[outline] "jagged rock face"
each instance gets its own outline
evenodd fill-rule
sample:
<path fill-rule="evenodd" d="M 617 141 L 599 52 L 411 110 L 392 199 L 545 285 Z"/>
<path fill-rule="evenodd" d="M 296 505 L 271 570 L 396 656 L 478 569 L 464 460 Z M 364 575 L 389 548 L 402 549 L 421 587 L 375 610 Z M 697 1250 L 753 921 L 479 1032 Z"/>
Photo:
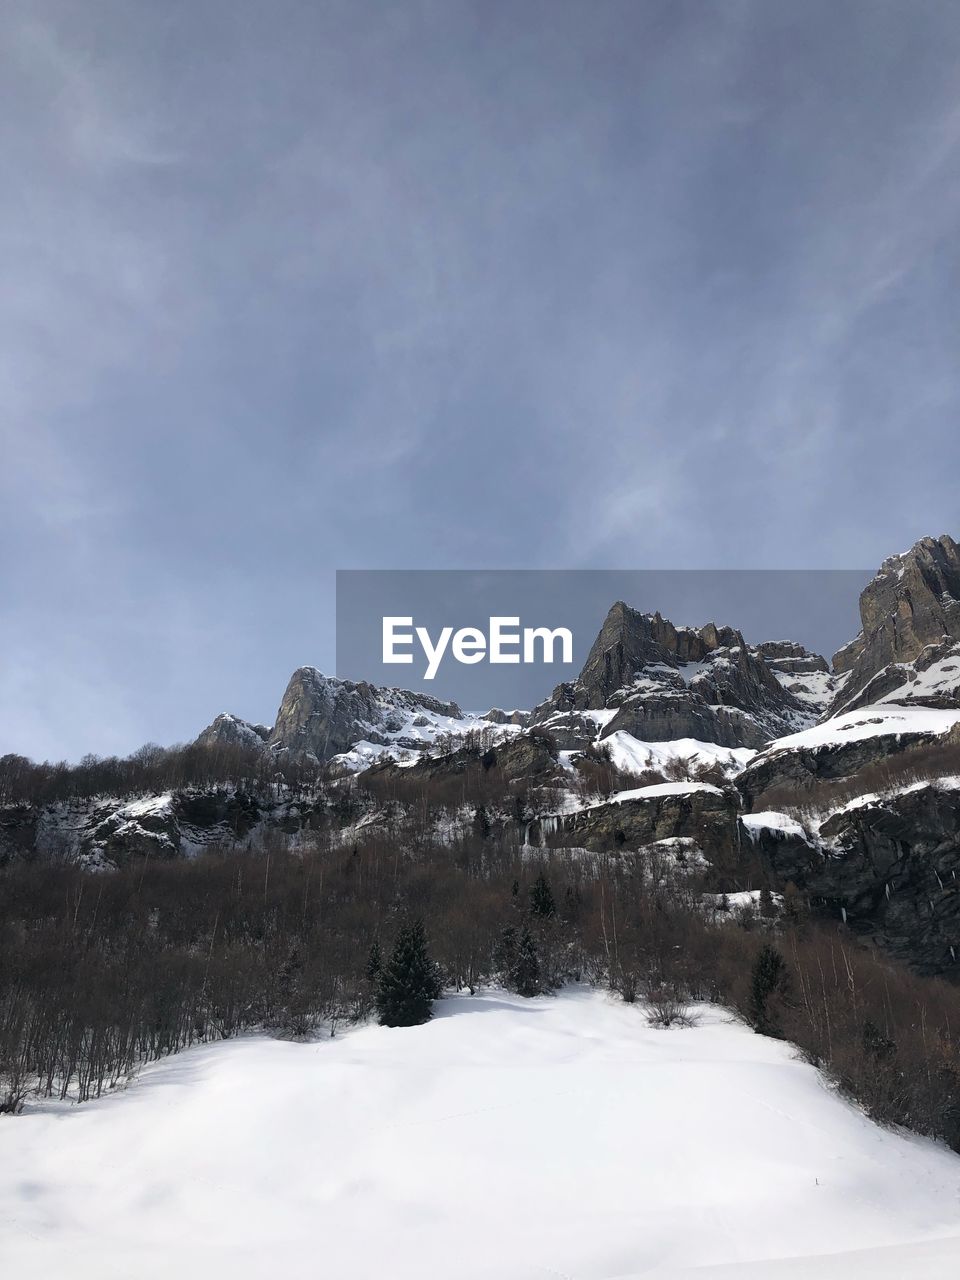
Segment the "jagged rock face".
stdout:
<path fill-rule="evenodd" d="M 299 828 L 309 823 L 298 811 L 310 807 L 274 804 L 270 816 L 251 796 L 234 787 L 213 787 L 142 796 L 134 800 L 114 799 L 71 800 L 38 806 L 12 806 L 0 809 L 0 863 L 13 858 L 38 855 L 44 858 L 74 860 L 88 867 L 115 868 L 136 857 L 167 858 L 192 855 L 212 847 L 242 843 L 264 817 L 283 827 L 296 809 Z"/>
<path fill-rule="evenodd" d="M 486 748 L 467 746 L 445 754 L 423 758 L 410 765 L 400 766 L 392 762 L 376 766 L 365 776 L 428 784 L 461 775 L 472 769 L 485 772 L 496 768 L 507 781 L 527 781 L 535 785 L 558 779 L 563 773 L 554 748 L 542 735 L 520 734 Z"/>
<path fill-rule="evenodd" d="M 594 851 L 636 850 L 663 840 L 684 839 L 693 840 L 708 850 L 735 840 L 739 805 L 735 792 L 706 786 L 671 794 L 655 794 L 602 803 L 575 812 L 533 822 L 529 825 L 526 838 L 529 844 L 584 848 Z"/>
<path fill-rule="evenodd" d="M 957 957 L 960 934 L 960 792 L 928 786 L 833 815 L 821 828 L 821 837 L 829 841 L 834 852 L 821 891 L 835 884 L 834 897 L 844 905 L 849 926 L 889 952 L 928 973 L 960 973 Z"/>
<path fill-rule="evenodd" d="M 840 810 L 821 825 L 816 839 L 774 829 L 752 829 L 751 838 L 782 881 L 791 880 L 810 895 L 815 909 L 836 919 L 843 920 L 855 933 L 923 972 L 960 976 L 960 791 L 930 785 Z"/>
<path fill-rule="evenodd" d="M 960 549 L 951 537 L 943 535 L 939 538 L 924 538 L 907 552 L 886 560 L 877 575 L 860 596 L 861 634 L 833 656 L 834 671 L 848 676 L 833 709 L 849 709 L 896 695 L 900 687 L 911 700 L 923 701 L 960 690 L 960 662 L 954 678 L 941 681 L 940 690 L 928 690 L 923 682 L 916 689 L 916 673 L 926 671 L 936 663 L 948 665 L 960 652 L 960 596 Z"/>
<path fill-rule="evenodd" d="M 271 727 L 258 724 L 254 724 L 227 713 L 222 713 L 206 728 L 200 734 L 196 740 L 199 745 L 210 747 L 236 747 L 260 749 L 267 743 L 271 733 Z"/>
<path fill-rule="evenodd" d="M 658 664 L 674 667 L 704 662 L 717 650 L 743 648 L 743 640 L 739 633 L 728 627 L 718 628 L 711 623 L 699 630 L 685 627 L 678 628 L 659 614 L 642 614 L 620 601 L 612 606 L 588 655 L 577 682 L 587 701 L 581 705 L 597 708 L 610 706 L 612 698 L 633 683 L 638 672 Z"/>
<path fill-rule="evenodd" d="M 756 652 L 763 657 L 771 670 L 789 673 L 829 672 L 830 668 L 825 658 L 809 651 L 804 646 L 792 641 L 769 641 L 756 645 Z"/>
<path fill-rule="evenodd" d="M 500 708 L 492 708 L 481 717 L 484 720 L 497 725 L 514 725 L 527 728 L 530 722 L 530 712 L 516 709 L 509 712 L 505 711 Z"/>
<path fill-rule="evenodd" d="M 820 716 L 828 709 L 845 677 L 833 674 L 825 658 L 820 655 L 812 653 L 799 644 L 789 641 L 763 642 L 755 648 L 778 681 L 801 705 L 807 708 L 812 716 Z"/>
<path fill-rule="evenodd" d="M 894 702 L 948 709 L 960 707 L 960 643 L 947 638 L 936 644 L 927 644 L 916 661 L 890 663 L 873 675 L 860 690 L 850 694 L 847 687 L 841 686 L 835 705 L 836 713 L 880 703 Z"/>
<path fill-rule="evenodd" d="M 269 741 L 270 748 L 323 761 L 349 750 L 360 740 L 382 745 L 390 741 L 401 747 L 408 745 L 403 735 L 405 727 L 410 726 L 421 716 L 463 720 L 463 714 L 456 704 L 403 690 L 378 687 L 365 682 L 344 681 L 325 676 L 315 668 L 303 667 L 294 672 L 285 691 Z M 422 741 L 414 735 L 408 744 L 414 748 L 422 746 Z"/>
<path fill-rule="evenodd" d="M 618 601 L 609 612 L 578 679 L 558 686 L 550 698 L 533 711 L 532 723 L 546 725 L 569 748 L 623 730 L 644 741 L 661 741 L 689 737 L 730 747 L 760 748 L 774 737 L 810 723 L 815 713 L 791 690 L 759 649 L 748 646 L 740 633 L 729 627 L 678 628 L 658 614 L 641 614 Z M 796 646 L 776 659 L 805 660 L 812 672 L 819 672 L 822 661 Z M 583 713 L 604 709 L 615 713 L 599 720 Z"/>
<path fill-rule="evenodd" d="M 815 783 L 852 778 L 862 769 L 920 744 L 935 741 L 935 735 L 916 732 L 896 732 L 815 747 L 778 750 L 774 748 L 753 759 L 734 781 L 744 800 L 745 808 L 749 811 L 763 803 L 763 794 L 773 788 L 789 788 L 800 796 Z"/>

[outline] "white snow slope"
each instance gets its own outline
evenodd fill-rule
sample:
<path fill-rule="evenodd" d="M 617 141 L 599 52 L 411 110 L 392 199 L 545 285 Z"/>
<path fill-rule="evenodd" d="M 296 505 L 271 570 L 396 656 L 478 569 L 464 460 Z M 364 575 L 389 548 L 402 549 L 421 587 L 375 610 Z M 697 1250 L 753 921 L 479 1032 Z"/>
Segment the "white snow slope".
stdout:
<path fill-rule="evenodd" d="M 0 1252 L 3 1274 L 22 1280 L 170 1280 L 275 1280 L 543 1280 L 608 1280 L 650 1276 L 946 1280 L 960 1273 L 960 1159 L 931 1143 L 883 1131 L 829 1091 L 812 1068 L 794 1060 L 789 1046 L 756 1036 L 711 1008 L 691 1030 L 648 1029 L 641 1009 L 583 989 L 530 1001 L 498 992 L 442 1000 L 433 1023 L 414 1029 L 363 1028 L 332 1041 L 291 1043 L 255 1036 L 192 1050 L 147 1069 L 125 1093 L 74 1109 L 52 1104 L 0 1122 Z"/>

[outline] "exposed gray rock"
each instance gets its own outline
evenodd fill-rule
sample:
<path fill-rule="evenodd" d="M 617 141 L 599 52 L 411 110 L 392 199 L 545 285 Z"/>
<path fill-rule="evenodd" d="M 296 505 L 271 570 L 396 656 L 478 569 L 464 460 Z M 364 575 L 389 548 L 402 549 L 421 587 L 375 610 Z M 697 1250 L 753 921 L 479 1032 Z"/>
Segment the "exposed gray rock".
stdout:
<path fill-rule="evenodd" d="M 756 826 L 743 823 L 743 844 L 752 846 L 763 858 L 781 885 L 792 882 L 798 887 L 807 888 L 816 882 L 826 863 L 824 851 L 817 839 L 808 832 L 774 826 Z"/>
<path fill-rule="evenodd" d="M 283 696 L 269 740 L 272 749 L 310 757 L 322 762 L 353 747 L 361 739 L 381 745 L 391 742 L 400 747 L 421 748 L 424 742 L 417 736 L 404 737 L 404 728 L 423 715 L 433 724 L 433 717 L 463 719 L 463 714 L 457 704 L 406 691 L 328 677 L 313 667 L 303 667 L 295 671 Z"/>
<path fill-rule="evenodd" d="M 212 846 L 242 844 L 264 818 L 279 826 L 296 806 L 274 802 L 267 808 L 238 787 L 213 786 L 123 799 L 72 800 L 37 806 L 18 805 L 0 808 L 0 860 L 35 856 L 55 860 L 76 861 L 92 867 L 117 867 L 137 856 L 168 858 L 191 855 Z"/>
<path fill-rule="evenodd" d="M 421 750 L 442 733 L 465 729 L 444 722 L 465 720 L 457 704 L 414 692 L 328 677 L 314 667 L 300 667 L 290 678 L 272 728 L 250 723 L 228 713 L 221 714 L 197 737 L 199 745 L 261 747 L 322 762 L 349 750 L 361 741 L 405 750 Z"/>
<path fill-rule="evenodd" d="M 802 837 L 770 828 L 751 828 L 751 839 L 782 881 L 791 880 L 810 895 L 814 909 L 846 924 L 862 938 L 922 971 L 960 977 L 960 791 L 931 785 L 842 809 L 821 825 L 817 836 Z"/>
<path fill-rule="evenodd" d="M 830 669 L 828 662 L 823 656 L 808 651 L 804 646 L 792 641 L 767 641 L 755 646 L 757 653 L 764 658 L 769 668 L 776 672 L 800 672 L 804 673 L 817 672 L 829 673 Z"/>
<path fill-rule="evenodd" d="M 861 634 L 834 655 L 834 670 L 848 677 L 832 708 L 834 714 L 891 696 L 899 687 L 912 701 L 928 701 L 925 687 L 909 689 L 916 684 L 916 674 L 960 651 L 952 643 L 960 640 L 960 549 L 952 538 L 946 535 L 924 538 L 907 552 L 888 559 L 860 596 Z M 951 684 L 954 691 L 960 687 L 960 677 Z M 934 690 L 929 696 L 935 699 L 939 695 Z"/>
<path fill-rule="evenodd" d="M 821 826 L 820 836 L 832 846 L 822 879 L 812 887 L 826 896 L 830 889 L 846 911 L 848 925 L 858 933 L 925 972 L 960 974 L 960 881 L 960 792 L 931 785 L 837 813 Z"/>
<path fill-rule="evenodd" d="M 503 710 L 499 708 L 493 708 L 483 715 L 482 719 L 494 724 L 501 725 L 511 724 L 527 728 L 530 722 L 531 712 L 515 709 L 509 712 Z"/>
<path fill-rule="evenodd" d="M 826 659 L 807 650 L 801 645 L 788 641 L 778 641 L 759 644 L 756 649 L 778 681 L 808 712 L 811 718 L 823 717 L 846 678 L 832 673 Z"/>
<path fill-rule="evenodd" d="M 644 741 L 662 741 L 690 737 L 730 747 L 760 748 L 775 737 L 812 723 L 816 716 L 776 675 L 761 651 L 747 645 L 739 631 L 710 624 L 698 629 L 677 627 L 657 614 L 642 614 L 618 601 L 610 610 L 577 680 L 558 685 L 549 699 L 534 710 L 531 723 L 547 725 L 568 748 L 583 747 L 589 740 L 623 730 Z M 616 713 L 599 721 L 584 713 L 603 709 Z M 792 657 L 814 658 L 802 651 Z"/>
<path fill-rule="evenodd" d="M 238 747 L 259 749 L 265 747 L 272 731 L 270 727 L 249 722 L 228 713 L 220 713 L 210 725 L 201 732 L 197 739 L 199 745 L 211 747 Z"/>
<path fill-rule="evenodd" d="M 737 823 L 739 803 L 735 790 L 703 787 L 669 794 L 654 794 L 602 803 L 574 812 L 537 820 L 529 824 L 526 835 L 527 842 L 534 845 L 575 846 L 599 852 L 637 849 L 667 839 L 693 839 L 709 853 L 738 840 Z"/>
<path fill-rule="evenodd" d="M 859 771 L 872 764 L 920 744 L 937 741 L 937 735 L 915 732 L 901 732 L 865 737 L 813 747 L 777 749 L 775 745 L 751 761 L 734 781 L 743 798 L 747 811 L 756 808 L 764 793 L 773 787 L 793 789 L 800 801 L 805 791 L 818 782 L 835 781 L 854 777 Z"/>
<path fill-rule="evenodd" d="M 87 867 L 111 869 L 144 855 L 150 858 L 184 858 L 213 847 L 237 847 L 275 831 L 287 833 L 318 831 L 329 823 L 323 798 L 307 796 L 297 800 L 260 799 L 235 786 L 196 787 L 127 799 L 64 800 L 54 804 L 0 806 L 0 865 L 12 859 L 37 858 L 59 861 L 74 861 Z"/>
<path fill-rule="evenodd" d="M 377 765 L 359 776 L 360 781 L 371 778 L 428 784 L 465 774 L 469 771 L 486 772 L 496 768 L 508 782 L 523 780 L 537 785 L 559 778 L 564 772 L 558 762 L 556 749 L 544 734 L 520 733 L 486 748 L 470 745 L 436 756 L 426 756 L 410 765 L 401 766 L 391 761 Z"/>

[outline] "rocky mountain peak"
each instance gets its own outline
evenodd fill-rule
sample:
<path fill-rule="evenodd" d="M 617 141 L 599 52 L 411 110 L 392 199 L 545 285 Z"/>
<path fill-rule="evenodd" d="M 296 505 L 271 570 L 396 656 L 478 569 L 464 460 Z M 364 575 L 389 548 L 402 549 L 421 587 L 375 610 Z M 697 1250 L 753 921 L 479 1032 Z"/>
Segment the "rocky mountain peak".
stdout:
<path fill-rule="evenodd" d="M 457 703 L 444 701 L 425 694 L 330 677 L 311 666 L 298 667 L 288 682 L 272 729 L 250 723 L 224 712 L 197 739 L 202 745 L 251 746 L 310 757 L 321 762 L 351 750 L 363 742 L 368 747 L 389 746 L 418 752 L 443 733 L 463 733 L 470 725 Z"/>
<path fill-rule="evenodd" d="M 321 761 L 350 750 L 360 740 L 382 745 L 391 740 L 404 746 L 404 730 L 436 726 L 438 720 L 463 721 L 463 713 L 457 704 L 410 691 L 329 677 L 313 667 L 301 667 L 294 672 L 283 695 L 269 743 L 273 749 L 312 756 Z"/>
<path fill-rule="evenodd" d="M 641 613 L 618 600 L 609 611 L 577 681 L 564 683 L 533 713 L 532 722 L 547 725 L 567 747 L 580 746 L 599 732 L 604 737 L 622 730 L 649 742 L 689 737 L 730 747 L 759 747 L 776 735 L 811 721 L 822 709 L 822 698 L 799 681 L 799 675 L 826 670 L 825 661 L 786 641 L 779 644 L 791 651 L 769 661 L 759 649 L 747 644 L 739 630 L 711 622 L 698 628 L 676 625 L 658 613 Z M 792 685 L 802 686 L 806 696 L 799 696 Z M 782 673 L 775 669 L 778 660 L 785 666 Z"/>
<path fill-rule="evenodd" d="M 266 744 L 272 731 L 270 726 L 249 722 L 229 713 L 221 713 L 200 734 L 196 740 L 199 745 L 210 747 L 224 747 L 261 748 Z"/>
<path fill-rule="evenodd" d="M 699 629 L 675 625 L 658 613 L 641 613 L 619 600 L 610 608 L 599 633 L 588 655 L 578 680 L 592 700 L 589 705 L 596 707 L 606 706 L 611 696 L 632 683 L 637 673 L 646 667 L 657 664 L 673 665 L 701 662 L 719 648 L 744 648 L 743 638 L 738 631 L 710 623 Z"/>
<path fill-rule="evenodd" d="M 947 667 L 960 651 L 960 546 L 947 534 L 923 538 L 908 551 L 885 560 L 875 578 L 865 587 L 860 598 L 861 634 L 834 655 L 834 671 L 848 676 L 833 711 L 852 708 L 883 698 L 898 696 L 898 689 L 911 700 L 955 699 L 960 680 L 921 680 L 917 688 L 917 676 L 946 663 Z"/>

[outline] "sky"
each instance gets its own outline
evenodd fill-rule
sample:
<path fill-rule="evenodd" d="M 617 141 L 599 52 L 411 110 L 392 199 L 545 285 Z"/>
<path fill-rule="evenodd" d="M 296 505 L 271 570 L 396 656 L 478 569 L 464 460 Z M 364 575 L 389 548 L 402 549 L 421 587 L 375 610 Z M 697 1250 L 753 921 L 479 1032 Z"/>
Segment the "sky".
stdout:
<path fill-rule="evenodd" d="M 222 709 L 268 723 L 295 666 L 334 667 L 334 571 L 349 568 L 869 568 L 926 534 L 958 533 L 960 10 L 944 0 L 477 0 L 83 0 L 1 0 L 0 26 L 0 750 L 59 760 L 190 739 Z"/>

